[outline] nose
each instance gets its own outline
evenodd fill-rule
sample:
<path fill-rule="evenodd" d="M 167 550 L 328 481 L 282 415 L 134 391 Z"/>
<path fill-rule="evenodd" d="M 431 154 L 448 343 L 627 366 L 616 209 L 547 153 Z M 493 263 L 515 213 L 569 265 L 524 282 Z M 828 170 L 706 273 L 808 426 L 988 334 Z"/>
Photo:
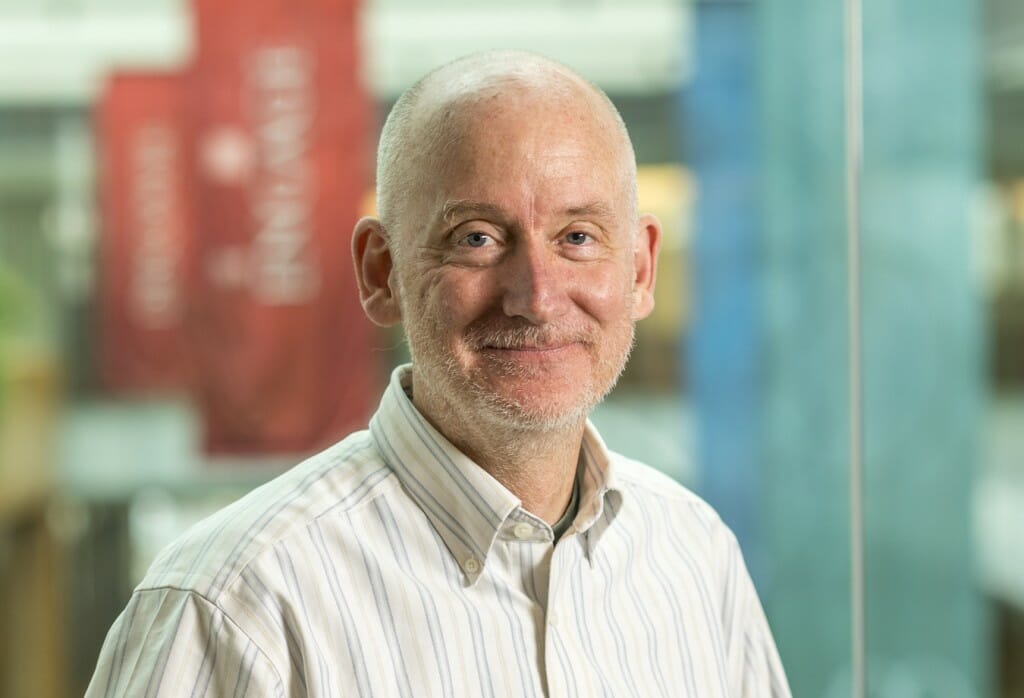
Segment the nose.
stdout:
<path fill-rule="evenodd" d="M 543 242 L 527 240 L 519 244 L 503 265 L 502 287 L 503 291 L 502 302 L 503 312 L 510 317 L 520 317 L 536 325 L 548 323 L 566 312 L 569 302 L 566 291 L 570 280 L 567 270 L 560 265 L 561 260 L 555 251 L 546 248 Z"/>

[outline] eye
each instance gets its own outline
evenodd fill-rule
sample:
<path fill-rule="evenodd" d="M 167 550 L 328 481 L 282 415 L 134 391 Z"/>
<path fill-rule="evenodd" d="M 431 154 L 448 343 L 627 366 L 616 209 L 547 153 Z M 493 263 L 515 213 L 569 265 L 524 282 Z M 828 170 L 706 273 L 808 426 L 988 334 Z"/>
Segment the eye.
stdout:
<path fill-rule="evenodd" d="M 572 231 L 567 234 L 565 239 L 570 245 L 580 246 L 584 245 L 591 241 L 591 235 L 582 231 Z"/>
<path fill-rule="evenodd" d="M 488 234 L 481 232 L 471 232 L 462 238 L 461 243 L 467 246 L 477 248 L 483 247 L 494 240 Z"/>

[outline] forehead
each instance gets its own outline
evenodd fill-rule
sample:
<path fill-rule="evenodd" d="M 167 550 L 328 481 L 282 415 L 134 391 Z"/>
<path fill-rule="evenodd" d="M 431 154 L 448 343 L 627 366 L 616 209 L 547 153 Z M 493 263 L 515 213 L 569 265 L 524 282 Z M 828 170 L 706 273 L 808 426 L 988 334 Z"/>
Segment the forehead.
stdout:
<path fill-rule="evenodd" d="M 628 150 L 613 119 L 592 96 L 579 91 L 500 90 L 439 111 L 433 125 L 438 138 L 424 184 L 433 204 L 459 198 L 487 201 L 503 207 L 518 208 L 525 206 L 538 213 L 600 202 L 609 208 L 625 207 L 629 185 Z"/>

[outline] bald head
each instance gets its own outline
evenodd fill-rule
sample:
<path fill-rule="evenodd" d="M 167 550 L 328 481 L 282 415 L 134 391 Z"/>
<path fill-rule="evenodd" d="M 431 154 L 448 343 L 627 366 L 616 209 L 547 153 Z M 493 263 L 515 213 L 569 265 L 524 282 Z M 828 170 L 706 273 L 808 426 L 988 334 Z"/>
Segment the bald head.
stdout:
<path fill-rule="evenodd" d="M 401 230 L 408 217 L 409 202 L 417 196 L 439 170 L 447 165 L 446 155 L 474 128 L 482 108 L 503 108 L 501 103 L 540 100 L 557 103 L 569 112 L 579 112 L 595 122 L 615 155 L 632 217 L 636 215 L 636 167 L 631 142 L 621 117 L 607 96 L 598 88 L 565 66 L 539 55 L 518 51 L 493 51 L 464 57 L 432 71 L 402 94 L 389 114 L 381 134 L 377 160 L 377 206 L 382 226 L 391 231 Z"/>

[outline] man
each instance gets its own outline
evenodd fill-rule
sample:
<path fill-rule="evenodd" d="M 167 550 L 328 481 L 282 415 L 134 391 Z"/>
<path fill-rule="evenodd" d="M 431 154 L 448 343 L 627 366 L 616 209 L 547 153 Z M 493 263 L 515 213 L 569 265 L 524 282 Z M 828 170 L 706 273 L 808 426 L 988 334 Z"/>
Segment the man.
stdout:
<path fill-rule="evenodd" d="M 380 326 L 404 322 L 413 364 L 397 369 L 368 430 L 356 433 L 198 525 L 159 557 L 108 636 L 88 695 L 545 696 L 783 696 L 789 693 L 772 638 L 733 536 L 706 504 L 664 476 L 607 450 L 586 416 L 615 383 L 633 343 L 633 323 L 651 312 L 660 229 L 655 217 L 637 215 L 635 160 L 623 122 L 603 93 L 564 67 L 531 54 L 497 52 L 463 58 L 430 74 L 401 97 L 384 126 L 378 155 L 378 219 L 364 218 L 355 227 L 353 250 L 363 308 Z"/>

